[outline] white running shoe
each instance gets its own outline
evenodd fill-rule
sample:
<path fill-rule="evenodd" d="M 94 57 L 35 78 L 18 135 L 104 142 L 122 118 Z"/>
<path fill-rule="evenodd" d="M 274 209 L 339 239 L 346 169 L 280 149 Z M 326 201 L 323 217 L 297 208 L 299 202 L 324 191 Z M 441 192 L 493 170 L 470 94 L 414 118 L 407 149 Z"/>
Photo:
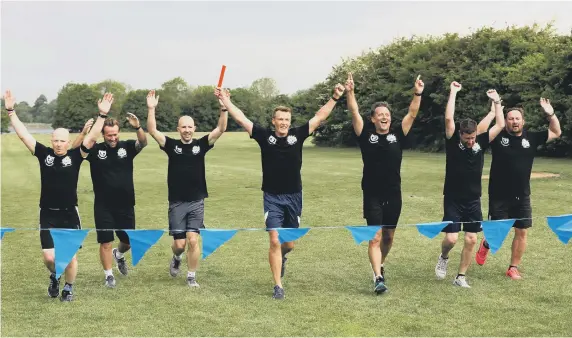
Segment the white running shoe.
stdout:
<path fill-rule="evenodd" d="M 453 285 L 458 286 L 465 288 L 471 288 L 471 287 L 467 282 L 465 276 L 460 276 L 456 277 L 453 283 Z"/>
<path fill-rule="evenodd" d="M 443 259 L 441 254 L 440 253 L 437 264 L 435 268 L 435 273 L 437 278 L 441 280 L 444 279 L 447 273 L 447 271 L 448 259 Z"/>

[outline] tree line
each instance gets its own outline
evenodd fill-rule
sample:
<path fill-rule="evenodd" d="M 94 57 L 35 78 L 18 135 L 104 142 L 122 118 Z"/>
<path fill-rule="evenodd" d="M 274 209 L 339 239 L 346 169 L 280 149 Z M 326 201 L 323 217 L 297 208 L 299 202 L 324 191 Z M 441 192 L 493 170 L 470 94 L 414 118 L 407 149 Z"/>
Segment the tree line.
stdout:
<path fill-rule="evenodd" d="M 335 83 L 345 81 L 348 72 L 352 72 L 356 86 L 356 96 L 364 119 L 369 122 L 369 109 L 377 100 L 390 102 L 394 122 L 398 123 L 406 113 L 413 94 L 412 89 L 416 76 L 420 74 L 425 86 L 420 111 L 411 131 L 415 149 L 427 151 L 444 151 L 444 113 L 451 81 L 459 81 L 463 86 L 456 103 L 456 118 L 470 117 L 478 121 L 488 113 L 490 105 L 485 92 L 489 89 L 496 89 L 501 96 L 505 107 L 524 107 L 526 126 L 531 130 L 547 128 L 539 103 L 540 96 L 549 98 L 561 123 L 563 133 L 561 138 L 542 149 L 543 155 L 560 156 L 572 156 L 572 35 L 558 35 L 550 24 L 544 27 L 535 25 L 524 27 L 509 27 L 505 29 L 482 28 L 467 36 L 449 34 L 433 37 L 416 37 L 396 39 L 392 43 L 337 64 L 324 81 L 290 95 L 281 94 L 272 78 L 257 79 L 248 87 L 231 89 L 232 100 L 254 122 L 270 125 L 273 108 L 278 105 L 290 106 L 293 110 L 292 123 L 297 126 L 312 116 L 330 98 Z M 66 83 L 59 92 L 56 100 L 49 101 L 42 94 L 31 107 L 24 101 L 15 106 L 22 121 L 51 123 L 54 128 L 65 127 L 75 131 L 80 130 L 87 119 L 97 115 L 96 101 L 107 91 L 114 93 L 114 103 L 110 114 L 124 121 L 127 111 L 137 115 L 145 127 L 147 114 L 145 102 L 149 89 L 132 89 L 129 85 L 111 80 L 106 80 L 96 84 Z M 199 131 L 209 131 L 215 127 L 218 119 L 218 103 L 213 94 L 214 86 L 191 86 L 180 76 L 162 84 L 156 93 L 161 97 L 156 113 L 158 130 L 175 131 L 179 115 L 189 115 L 193 117 Z M 342 97 L 327 121 L 315 132 L 313 143 L 322 146 L 357 146 L 351 128 L 351 116 Z M 239 126 L 230 119 L 228 130 L 240 130 Z M 6 128 L 8 120 L 2 113 L 2 129 Z"/>

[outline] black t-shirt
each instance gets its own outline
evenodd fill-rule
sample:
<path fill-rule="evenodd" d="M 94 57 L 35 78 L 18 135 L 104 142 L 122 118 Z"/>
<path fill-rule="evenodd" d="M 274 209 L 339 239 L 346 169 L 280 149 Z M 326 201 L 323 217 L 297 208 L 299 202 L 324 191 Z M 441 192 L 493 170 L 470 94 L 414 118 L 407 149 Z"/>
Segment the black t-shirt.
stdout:
<path fill-rule="evenodd" d="M 369 194 L 373 194 L 381 196 L 393 196 L 401 194 L 401 179 L 400 172 L 402 160 L 402 149 L 409 147 L 409 141 L 404 134 L 401 124 L 391 128 L 388 134 L 378 134 L 373 126 L 364 127 L 360 136 L 354 135 L 357 139 L 360 147 L 363 163 L 363 173 L 361 185 L 363 191 Z"/>
<path fill-rule="evenodd" d="M 187 144 L 183 143 L 180 139 L 176 140 L 165 136 L 165 147 L 160 147 L 168 156 L 168 197 L 170 202 L 181 201 L 196 201 L 208 197 L 205 174 L 205 155 L 215 145 L 209 145 L 208 138 L 208 134 L 199 139 L 193 139 L 191 143 Z"/>
<path fill-rule="evenodd" d="M 77 205 L 77 186 L 80 169 L 83 159 L 79 148 L 71 149 L 63 156 L 59 156 L 55 154 L 53 149 L 45 146 L 39 142 L 36 142 L 34 153 L 39 162 L 41 174 L 41 187 L 40 208 L 72 208 Z"/>
<path fill-rule="evenodd" d="M 263 177 L 262 190 L 269 193 L 276 194 L 288 194 L 302 191 L 301 173 L 302 161 L 302 149 L 304 141 L 309 137 L 309 121 L 300 127 L 289 129 L 287 137 L 278 137 L 275 132 L 270 129 L 266 129 L 256 124 L 253 125 L 251 138 L 255 139 L 259 145 L 261 150 L 262 166 Z"/>
<path fill-rule="evenodd" d="M 531 132 L 523 131 L 522 136 L 512 136 L 504 129 L 495 139 L 491 144 L 492 154 L 492 160 L 490 172 L 489 189 L 489 195 L 496 198 L 511 197 L 521 197 L 530 195 L 530 179 L 534 158 L 537 152 L 537 147 L 547 142 L 548 136 L 548 130 L 540 132 Z"/>
<path fill-rule="evenodd" d="M 118 141 L 116 148 L 111 148 L 104 142 L 94 145 L 90 151 L 86 159 L 90 162 L 90 167 L 94 193 L 95 197 L 95 204 L 104 205 L 110 207 L 131 207 L 135 205 L 135 198 L 133 178 L 133 160 L 138 153 L 135 146 L 136 140 Z"/>
<path fill-rule="evenodd" d="M 480 198 L 482 193 L 481 188 L 482 172 L 484 164 L 484 154 L 489 145 L 489 133 L 488 131 L 476 137 L 475 144 L 471 149 L 466 148 L 462 145 L 457 127 L 453 135 L 450 139 L 446 139 L 446 171 L 444 189 L 444 195 L 452 198 L 464 200 L 474 200 Z"/>

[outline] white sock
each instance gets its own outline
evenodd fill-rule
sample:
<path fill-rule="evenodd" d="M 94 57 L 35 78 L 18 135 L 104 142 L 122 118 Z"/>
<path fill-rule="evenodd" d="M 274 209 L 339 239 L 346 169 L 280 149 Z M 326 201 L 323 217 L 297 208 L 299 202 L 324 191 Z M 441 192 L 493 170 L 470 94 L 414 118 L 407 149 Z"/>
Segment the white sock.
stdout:
<path fill-rule="evenodd" d="M 195 276 L 196 272 L 188 271 L 188 273 L 187 277 L 190 278 L 195 278 Z"/>
<path fill-rule="evenodd" d="M 118 251 L 120 250 L 116 250 L 116 255 L 115 255 L 117 259 L 120 259 L 124 257 L 124 254 L 120 252 Z"/>
<path fill-rule="evenodd" d="M 104 270 L 105 276 L 107 277 L 111 275 L 111 276 L 113 275 L 112 270 L 113 269 L 108 269 L 110 270 Z"/>

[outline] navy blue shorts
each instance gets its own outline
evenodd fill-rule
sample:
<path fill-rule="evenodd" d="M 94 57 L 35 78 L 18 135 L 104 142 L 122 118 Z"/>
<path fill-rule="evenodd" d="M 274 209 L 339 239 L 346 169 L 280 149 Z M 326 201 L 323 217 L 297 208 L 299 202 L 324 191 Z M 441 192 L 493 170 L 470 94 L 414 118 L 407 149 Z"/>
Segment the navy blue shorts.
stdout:
<path fill-rule="evenodd" d="M 273 194 L 264 192 L 264 199 L 263 197 L 265 224 L 267 229 L 280 228 L 298 228 L 300 225 L 300 219 L 302 211 L 302 192 L 289 194 Z"/>

